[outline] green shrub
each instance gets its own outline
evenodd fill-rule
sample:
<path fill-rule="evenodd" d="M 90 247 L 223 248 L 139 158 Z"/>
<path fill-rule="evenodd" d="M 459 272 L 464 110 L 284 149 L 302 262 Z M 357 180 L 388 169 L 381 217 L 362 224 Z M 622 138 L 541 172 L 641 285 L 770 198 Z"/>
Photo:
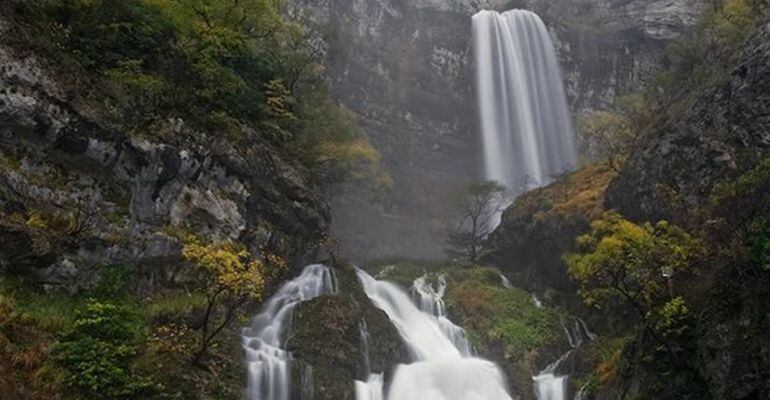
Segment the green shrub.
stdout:
<path fill-rule="evenodd" d="M 139 313 L 130 306 L 112 303 L 105 303 L 89 300 L 83 307 L 76 311 L 76 319 L 71 329 L 66 332 L 59 343 L 53 348 L 56 363 L 68 372 L 64 383 L 90 398 L 97 399 L 127 399 L 140 398 L 153 390 L 152 381 L 147 377 L 132 373 L 130 367 L 132 359 L 136 356 L 145 335 L 145 325 Z"/>

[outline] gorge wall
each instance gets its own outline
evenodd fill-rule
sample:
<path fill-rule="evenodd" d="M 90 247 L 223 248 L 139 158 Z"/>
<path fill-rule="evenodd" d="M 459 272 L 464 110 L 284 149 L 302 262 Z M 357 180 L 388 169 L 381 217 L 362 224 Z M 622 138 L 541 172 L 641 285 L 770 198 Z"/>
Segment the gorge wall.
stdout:
<path fill-rule="evenodd" d="M 356 195 L 336 196 L 332 227 L 347 252 L 359 261 L 396 256 L 423 259 L 443 258 L 445 233 L 453 228 L 451 199 L 465 181 L 481 177 L 478 126 L 472 77 L 470 17 L 480 9 L 506 10 L 516 8 L 530 9 L 541 15 L 552 34 L 564 73 L 570 106 L 573 114 L 610 104 L 616 96 L 637 90 L 648 81 L 661 61 L 667 42 L 695 22 L 702 0 L 649 1 L 635 0 L 522 0 L 518 1 L 438 0 L 405 1 L 401 0 L 292 0 L 288 11 L 296 17 L 312 21 L 323 37 L 322 48 L 326 53 L 334 97 L 357 115 L 359 124 L 381 154 L 394 179 L 393 195 L 382 204 L 374 205 L 351 201 Z"/>
<path fill-rule="evenodd" d="M 267 144 L 258 140 L 235 146 L 216 132 L 197 132 L 180 119 L 167 120 L 145 136 L 134 135 L 97 114 L 77 93 L 84 88 L 62 78 L 55 65 L 31 52 L 14 46 L 11 39 L 20 32 L 0 15 L 0 151 L 0 272 L 21 273 L 48 285 L 74 292 L 91 284 L 98 275 L 97 270 L 106 265 L 134 265 L 152 277 L 147 283 L 176 279 L 182 243 L 178 237 L 189 231 L 215 238 L 241 241 L 252 250 L 274 248 L 276 253 L 285 254 L 292 266 L 307 264 L 328 227 L 329 205 L 298 169 Z"/>

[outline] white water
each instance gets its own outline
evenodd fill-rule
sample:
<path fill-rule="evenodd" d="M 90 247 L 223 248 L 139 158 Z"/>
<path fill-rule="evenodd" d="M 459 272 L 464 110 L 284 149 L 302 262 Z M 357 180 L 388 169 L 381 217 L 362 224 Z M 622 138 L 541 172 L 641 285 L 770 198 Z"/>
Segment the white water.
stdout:
<path fill-rule="evenodd" d="M 407 345 L 413 363 L 398 366 L 393 377 L 387 396 L 387 400 L 510 400 L 503 374 L 493 363 L 471 356 L 471 350 L 461 329 L 453 324 L 445 316 L 442 296 L 446 286 L 445 279 L 439 279 L 436 288 L 429 283 L 426 277 L 416 280 L 412 287 L 417 296 L 420 307 L 428 311 L 421 311 L 403 291 L 395 285 L 384 281 L 379 281 L 362 271 L 358 271 L 359 278 L 365 291 L 374 304 L 388 315 Z M 361 386 L 363 393 L 357 400 L 377 399 L 368 391 L 364 391 L 363 385 L 356 383 L 357 397 Z M 441 318 L 451 325 L 451 330 L 444 326 Z M 466 345 L 458 346 L 454 343 L 465 341 Z M 381 392 L 373 395 L 384 399 Z M 463 335 L 461 339 L 453 335 Z"/>
<path fill-rule="evenodd" d="M 537 308 L 543 308 L 543 305 L 541 300 L 537 297 L 535 293 L 532 293 L 532 298 L 533 302 Z"/>
<path fill-rule="evenodd" d="M 505 276 L 501 274 L 500 275 L 502 285 L 506 288 L 513 288 L 513 287 L 509 279 Z"/>
<path fill-rule="evenodd" d="M 249 400 L 287 400 L 291 398 L 290 377 L 291 354 L 283 349 L 283 335 L 291 321 L 291 314 L 296 305 L 304 301 L 310 300 L 323 294 L 336 292 L 334 276 L 328 267 L 321 265 L 310 265 L 304 269 L 301 275 L 284 284 L 279 290 L 253 319 L 250 327 L 244 330 L 242 337 L 248 370 L 248 382 L 247 395 Z M 301 397 L 308 400 L 312 399 L 312 370 L 308 366 L 302 373 Z"/>
<path fill-rule="evenodd" d="M 464 330 L 450 321 L 446 315 L 445 306 L 443 299 L 447 286 L 446 277 L 442 274 L 437 277 L 435 286 L 431 284 L 428 275 L 417 278 L 413 283 L 411 290 L 415 295 L 417 303 L 421 311 L 433 316 L 442 331 L 450 340 L 463 356 L 471 356 L 475 353 L 465 334 Z"/>
<path fill-rule="evenodd" d="M 355 396 L 356 400 L 383 400 L 383 395 L 384 391 L 383 387 L 384 383 L 383 374 L 370 374 L 368 380 L 365 382 L 359 381 L 355 381 Z"/>
<path fill-rule="evenodd" d="M 553 176 L 575 167 L 576 155 L 572 128 L 560 71 L 552 41 L 544 24 L 536 14 L 521 9 L 500 13 L 484 10 L 472 17 L 474 55 L 476 66 L 476 85 L 484 155 L 485 179 L 499 182 L 512 191 L 524 190 L 547 184 Z"/>
<path fill-rule="evenodd" d="M 383 400 L 383 391 L 384 379 L 382 373 L 372 373 L 370 349 L 369 344 L 370 334 L 364 320 L 359 323 L 359 334 L 361 351 L 363 358 L 363 375 L 368 377 L 366 381 L 357 380 L 354 382 L 355 388 L 355 395 L 357 400 Z"/>
<path fill-rule="evenodd" d="M 562 319 L 562 326 L 572 349 L 564 354 L 555 362 L 547 367 L 536 376 L 533 379 L 535 386 L 535 393 L 538 400 L 566 400 L 568 397 L 568 375 L 558 375 L 557 370 L 561 364 L 569 358 L 573 350 L 579 347 L 587 341 L 596 339 L 597 336 L 588 329 L 584 321 L 578 317 L 569 316 L 566 322 Z"/>

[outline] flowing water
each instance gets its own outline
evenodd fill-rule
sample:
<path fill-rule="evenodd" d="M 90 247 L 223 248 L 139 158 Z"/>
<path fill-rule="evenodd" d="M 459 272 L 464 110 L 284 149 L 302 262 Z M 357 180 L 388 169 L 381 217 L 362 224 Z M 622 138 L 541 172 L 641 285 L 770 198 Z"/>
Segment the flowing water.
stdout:
<path fill-rule="evenodd" d="M 411 296 L 394 284 L 374 278 L 361 270 L 357 270 L 359 281 L 373 304 L 387 314 L 404 341 L 410 354 L 410 363 L 397 366 L 386 391 L 383 373 L 373 373 L 370 350 L 370 333 L 364 320 L 359 323 L 359 338 L 362 357 L 360 375 L 366 379 L 354 381 L 356 400 L 511 400 L 504 376 L 498 367 L 491 362 L 476 357 L 463 329 L 452 323 L 447 317 L 443 298 L 447 287 L 446 277 L 442 274 L 432 279 L 428 275 L 417 278 L 410 287 Z M 287 400 L 294 398 L 313 400 L 314 377 L 312 366 L 299 363 L 300 388 L 290 388 L 292 356 L 284 347 L 284 335 L 290 325 L 292 313 L 297 304 L 325 294 L 336 293 L 336 284 L 332 270 L 322 265 L 310 265 L 300 275 L 282 286 L 253 320 L 251 326 L 243 331 L 243 342 L 246 350 L 249 377 L 247 394 L 250 400 Z M 571 357 L 571 350 L 532 379 L 538 400 L 566 400 L 568 392 L 568 376 L 558 374 L 559 366 Z M 569 317 L 561 322 L 572 349 L 595 337 L 580 318 Z"/>
<path fill-rule="evenodd" d="M 417 278 L 413 283 L 411 290 L 415 297 L 421 311 L 434 317 L 437 323 L 443 332 L 452 342 L 457 349 L 465 356 L 470 356 L 475 353 L 470 343 L 466 338 L 464 330 L 450 321 L 446 315 L 445 307 L 443 299 L 447 286 L 446 277 L 442 274 L 437 277 L 435 287 L 430 281 L 427 275 Z"/>
<path fill-rule="evenodd" d="M 354 383 L 356 400 L 383 400 L 383 392 L 384 378 L 382 373 L 373 373 L 371 366 L 371 357 L 369 344 L 370 340 L 370 334 L 364 320 L 359 323 L 359 337 L 362 356 L 363 354 L 363 376 L 367 377 L 366 381 L 356 380 Z"/>
<path fill-rule="evenodd" d="M 522 10 L 513 10 L 501 13 L 484 10 L 472 17 L 473 44 L 476 72 L 476 86 L 483 145 L 485 178 L 499 182 L 514 192 L 547 184 L 556 175 L 576 167 L 576 153 L 572 128 L 562 79 L 553 44 L 545 26 L 537 14 Z"/>
<path fill-rule="evenodd" d="M 472 350 L 462 330 L 447 319 L 444 312 L 443 295 L 446 285 L 445 279 L 439 278 L 435 286 L 430 284 L 427 277 L 418 278 L 411 287 L 417 298 L 418 308 L 408 294 L 392 283 L 377 280 L 364 272 L 358 270 L 358 276 L 366 293 L 375 305 L 388 315 L 406 344 L 411 356 L 412 363 L 396 367 L 387 395 L 387 400 L 510 400 L 503 375 L 495 364 L 472 356 Z M 375 397 L 357 397 L 358 400 L 370 399 Z M 380 398 L 386 398 L 379 393 Z"/>
<path fill-rule="evenodd" d="M 247 395 L 249 400 L 287 400 L 291 398 L 290 378 L 291 354 L 284 349 L 283 334 L 290 324 L 292 312 L 296 305 L 324 294 L 336 292 L 335 280 L 331 269 L 323 265 L 310 265 L 297 277 L 283 285 L 252 321 L 251 326 L 244 330 L 242 338 L 245 350 L 248 372 Z M 301 398 L 312 400 L 312 370 L 308 365 L 302 372 Z"/>
<path fill-rule="evenodd" d="M 561 364 L 568 360 L 574 350 L 587 341 L 594 340 L 597 336 L 588 329 L 584 321 L 578 317 L 570 316 L 561 322 L 566 336 L 572 349 L 561 356 L 558 360 L 547 367 L 536 376 L 533 379 L 535 386 L 535 393 L 538 400 L 567 400 L 569 391 L 568 388 L 569 375 L 559 375 L 557 371 Z M 576 400 L 580 397 L 580 392 L 577 393 Z"/>

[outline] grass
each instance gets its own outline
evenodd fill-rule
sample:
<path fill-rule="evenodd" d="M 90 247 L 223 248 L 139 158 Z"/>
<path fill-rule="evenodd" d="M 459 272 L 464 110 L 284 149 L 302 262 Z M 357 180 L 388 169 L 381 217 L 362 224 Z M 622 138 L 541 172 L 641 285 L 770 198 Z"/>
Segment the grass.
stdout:
<path fill-rule="evenodd" d="M 177 317 L 188 313 L 195 309 L 204 307 L 206 303 L 206 297 L 200 293 L 192 293 L 185 291 L 172 291 L 163 294 L 158 297 L 151 299 L 146 306 L 146 315 L 151 319 L 156 319 L 166 317 Z"/>
<path fill-rule="evenodd" d="M 46 332 L 55 333 L 65 330 L 74 323 L 74 310 L 84 303 L 82 298 L 75 296 L 68 296 L 62 293 L 41 291 L 27 286 L 22 282 L 0 277 L 0 295 L 13 302 L 16 313 L 23 319 L 33 324 Z"/>
<path fill-rule="evenodd" d="M 506 288 L 502 285 L 499 271 L 493 268 L 479 267 L 454 271 L 448 274 L 450 283 L 446 298 L 448 310 L 469 333 L 469 337 L 476 341 L 474 344 L 483 350 L 490 342 L 501 342 L 504 346 L 507 358 L 522 358 L 527 352 L 536 351 L 545 346 L 555 344 L 562 340 L 560 321 L 561 316 L 559 312 L 553 309 L 536 307 L 530 293 L 516 288 Z"/>

